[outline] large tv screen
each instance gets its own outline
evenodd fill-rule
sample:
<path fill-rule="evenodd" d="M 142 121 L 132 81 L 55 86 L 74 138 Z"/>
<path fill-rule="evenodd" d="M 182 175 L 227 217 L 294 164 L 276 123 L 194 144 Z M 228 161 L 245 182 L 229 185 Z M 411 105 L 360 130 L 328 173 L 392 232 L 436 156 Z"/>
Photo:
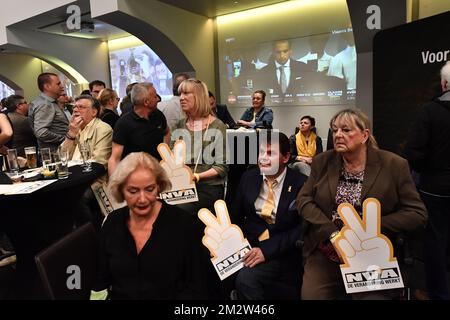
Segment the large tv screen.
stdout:
<path fill-rule="evenodd" d="M 119 95 L 122 99 L 126 94 L 126 86 L 131 83 L 138 82 L 152 82 L 158 94 L 165 100 L 172 96 L 172 73 L 154 51 L 146 45 L 139 45 L 113 50 L 111 50 L 109 55 L 110 61 L 112 87 Z"/>
<path fill-rule="evenodd" d="M 286 105 L 353 105 L 356 95 L 356 52 L 352 30 L 345 2 L 328 0 L 329 1 L 315 2 L 291 1 L 218 18 L 218 43 L 221 101 L 231 105 L 243 107 L 251 105 L 251 94 L 256 90 L 264 90 L 266 94 L 266 102 L 269 106 Z"/>
<path fill-rule="evenodd" d="M 350 104 L 356 97 L 356 52 L 351 28 L 348 29 L 333 30 L 329 33 L 291 39 L 282 39 L 261 43 L 247 47 L 235 45 L 236 38 L 230 37 L 226 41 L 224 54 L 221 58 L 221 66 L 222 82 L 226 83 L 226 100 L 229 105 L 246 106 L 251 105 L 251 93 L 259 89 L 266 91 L 266 100 L 271 106 L 278 105 L 321 105 Z"/>

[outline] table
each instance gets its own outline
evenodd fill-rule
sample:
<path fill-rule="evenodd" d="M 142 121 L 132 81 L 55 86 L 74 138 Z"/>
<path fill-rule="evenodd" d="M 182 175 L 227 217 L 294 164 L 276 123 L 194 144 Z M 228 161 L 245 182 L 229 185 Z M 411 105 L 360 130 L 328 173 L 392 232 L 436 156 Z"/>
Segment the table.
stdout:
<path fill-rule="evenodd" d="M 68 168 L 71 173 L 67 179 L 60 180 L 30 194 L 18 195 L 0 195 L 0 230 L 7 233 L 15 249 L 17 259 L 15 283 L 9 297 L 13 299 L 30 299 L 43 298 L 34 258 L 37 253 L 72 231 L 74 227 L 74 219 L 79 201 L 85 191 L 93 181 L 106 173 L 104 166 L 97 163 L 92 163 L 92 171 L 87 173 L 82 172 L 81 166 L 75 166 Z"/>

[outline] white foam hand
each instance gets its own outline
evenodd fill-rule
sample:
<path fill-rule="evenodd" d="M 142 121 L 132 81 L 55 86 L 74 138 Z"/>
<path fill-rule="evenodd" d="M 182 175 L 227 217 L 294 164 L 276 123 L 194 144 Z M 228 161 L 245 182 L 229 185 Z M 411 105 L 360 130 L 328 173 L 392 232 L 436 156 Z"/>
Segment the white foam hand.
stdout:
<path fill-rule="evenodd" d="M 157 148 L 162 160 L 159 162 L 166 172 L 172 184 L 172 190 L 177 190 L 186 189 L 189 185 L 193 183 L 192 173 L 189 167 L 184 164 L 186 155 L 186 146 L 184 141 L 178 140 L 175 144 L 172 152 L 167 144 L 163 143 L 159 144 Z"/>
<path fill-rule="evenodd" d="M 209 210 L 204 208 L 199 210 L 198 215 L 202 222 L 206 225 L 205 232 L 202 242 L 209 250 L 212 256 L 225 258 L 233 254 L 238 250 L 242 248 L 244 244 L 244 238 L 241 229 L 237 226 L 231 223 L 226 204 L 223 200 L 217 200 L 214 205 L 216 216 L 213 215 Z"/>
<path fill-rule="evenodd" d="M 347 267 L 365 269 L 369 266 L 380 266 L 387 267 L 396 264 L 396 260 L 393 256 L 393 249 L 392 244 L 388 238 L 380 233 L 381 217 L 381 207 L 379 201 L 373 198 L 369 198 L 363 202 L 363 221 L 360 217 L 352 205 L 345 203 L 341 204 L 338 208 L 338 213 L 346 225 L 339 234 L 334 243 L 335 247 L 340 253 Z"/>

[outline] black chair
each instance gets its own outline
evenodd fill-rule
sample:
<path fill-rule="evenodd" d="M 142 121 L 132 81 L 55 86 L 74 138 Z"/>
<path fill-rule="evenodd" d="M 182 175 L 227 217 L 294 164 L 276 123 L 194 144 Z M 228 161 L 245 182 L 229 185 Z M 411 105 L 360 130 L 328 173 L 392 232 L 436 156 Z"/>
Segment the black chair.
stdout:
<path fill-rule="evenodd" d="M 97 235 L 93 226 L 91 223 L 87 223 L 72 232 L 36 255 L 35 259 L 41 280 L 48 299 L 55 300 L 88 300 L 90 296 L 90 292 L 93 285 L 96 273 L 96 269 L 98 245 Z"/>

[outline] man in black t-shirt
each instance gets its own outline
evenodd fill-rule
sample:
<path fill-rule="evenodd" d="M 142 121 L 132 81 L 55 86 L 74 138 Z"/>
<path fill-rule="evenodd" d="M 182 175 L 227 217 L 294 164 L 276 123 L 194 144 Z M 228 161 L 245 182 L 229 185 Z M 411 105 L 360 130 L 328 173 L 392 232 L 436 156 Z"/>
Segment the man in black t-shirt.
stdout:
<path fill-rule="evenodd" d="M 114 129 L 113 136 L 112 153 L 108 163 L 108 172 L 110 176 L 119 162 L 130 153 L 135 152 L 146 152 L 158 159 L 161 159 L 157 150 L 158 144 L 164 142 L 169 144 L 170 138 L 170 131 L 167 125 L 166 119 L 162 112 L 157 109 L 157 96 L 155 88 L 149 83 L 141 83 L 134 85 L 131 94 L 131 100 L 134 106 L 134 110 L 123 115 L 117 122 Z"/>

